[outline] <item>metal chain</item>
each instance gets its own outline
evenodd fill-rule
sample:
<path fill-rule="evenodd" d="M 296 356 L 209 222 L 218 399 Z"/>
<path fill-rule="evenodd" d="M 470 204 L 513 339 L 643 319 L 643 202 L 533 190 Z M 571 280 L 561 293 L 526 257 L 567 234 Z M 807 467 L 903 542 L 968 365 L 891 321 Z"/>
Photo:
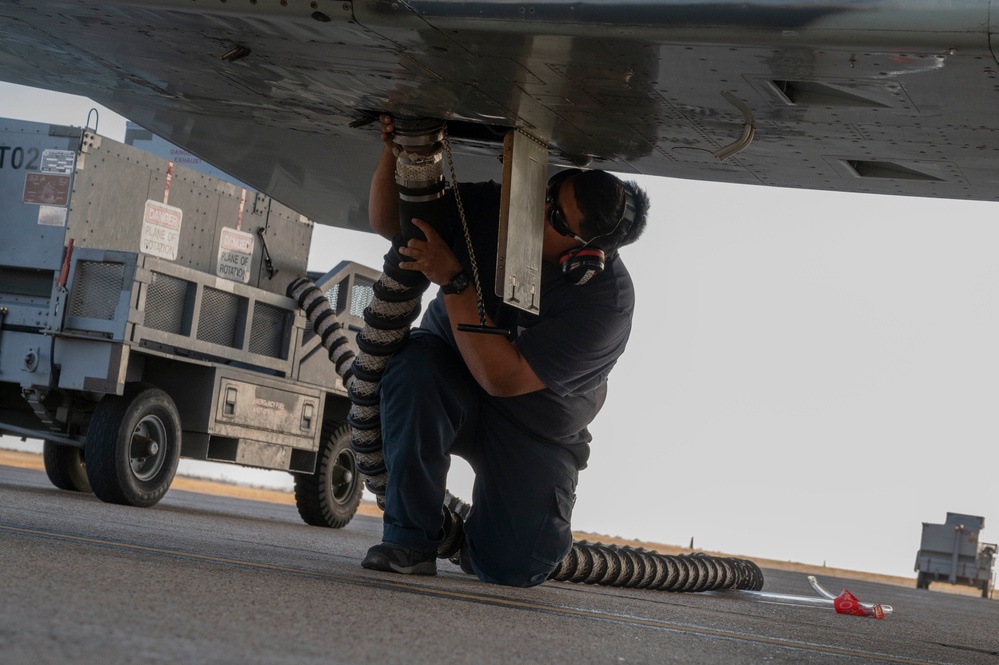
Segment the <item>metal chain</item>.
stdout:
<path fill-rule="evenodd" d="M 550 150 L 549 144 L 536 137 L 520 127 L 516 127 L 514 130 L 523 135 L 543 148 L 547 151 Z"/>
<path fill-rule="evenodd" d="M 477 305 L 480 325 L 486 326 L 484 301 L 477 262 L 469 231 L 468 223 L 458 187 L 451 148 L 446 123 L 443 129 L 443 145 L 447 155 L 452 185 L 462 227 L 473 273 L 473 281 L 477 296 Z"/>

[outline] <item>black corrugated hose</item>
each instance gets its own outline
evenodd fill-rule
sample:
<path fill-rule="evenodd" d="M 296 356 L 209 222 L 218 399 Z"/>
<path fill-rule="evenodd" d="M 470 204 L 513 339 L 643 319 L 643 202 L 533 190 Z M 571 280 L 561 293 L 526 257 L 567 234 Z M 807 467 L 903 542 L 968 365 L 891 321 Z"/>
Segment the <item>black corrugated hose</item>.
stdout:
<path fill-rule="evenodd" d="M 387 474 L 382 453 L 378 384 L 388 360 L 407 342 L 411 324 L 417 319 L 429 281 L 420 273 L 399 268 L 402 257 L 397 250 L 417 231 L 408 221 L 414 217 L 437 219 L 419 206 L 440 206 L 444 187 L 442 171 L 438 182 L 419 190 L 406 189 L 403 176 L 396 175 L 402 192 L 400 203 L 403 233 L 396 237 L 385 259 L 383 272 L 374 285 L 374 298 L 363 314 L 365 325 L 357 336 L 358 356 L 350 350 L 345 334 L 324 293 L 307 277 L 291 282 L 286 293 L 302 307 L 346 387 L 352 405 L 347 419 L 351 427 L 351 445 L 368 490 L 373 493 L 379 506 L 383 509 Z M 559 581 L 682 592 L 728 589 L 761 590 L 764 581 L 761 569 L 750 560 L 701 554 L 665 555 L 639 548 L 575 541 L 568 556 L 560 563 L 548 578 Z M 462 543 L 461 525 L 470 506 L 448 494 L 446 532 L 439 556 L 446 559 L 455 556 Z M 439 150 L 439 126 L 418 124 L 406 140 L 411 148 L 415 143 Z M 428 163 L 426 151 L 417 156 L 420 182 L 428 182 Z"/>

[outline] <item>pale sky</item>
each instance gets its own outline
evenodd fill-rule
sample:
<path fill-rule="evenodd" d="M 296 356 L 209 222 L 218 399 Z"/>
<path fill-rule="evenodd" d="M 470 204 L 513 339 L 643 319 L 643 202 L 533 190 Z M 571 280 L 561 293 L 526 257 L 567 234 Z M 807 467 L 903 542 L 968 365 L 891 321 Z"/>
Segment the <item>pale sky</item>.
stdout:
<path fill-rule="evenodd" d="M 912 577 L 923 522 L 943 523 L 947 511 L 985 516 L 984 542 L 999 542 L 999 280 L 999 204 L 812 192 L 642 177 L 653 204 L 647 232 L 637 244 L 621 251 L 638 289 L 638 307 L 630 345 L 611 376 L 608 403 L 591 427 L 594 438 L 590 467 L 581 474 L 573 525 L 576 530 L 682 545 L 729 553 Z M 0 83 L 0 117 L 83 125 L 93 102 Z M 321 227 L 313 238 L 309 269 L 326 270 L 345 258 L 379 269 L 388 243 L 374 235 Z M 288 474 L 201 463 L 194 468 L 255 483 L 291 486 Z M 101 109 L 99 133 L 122 141 L 125 120 Z M 456 464 L 450 487 L 459 496 L 470 497 L 470 472 Z M 0 446 L 20 445 L 14 438 L 3 437 Z"/>

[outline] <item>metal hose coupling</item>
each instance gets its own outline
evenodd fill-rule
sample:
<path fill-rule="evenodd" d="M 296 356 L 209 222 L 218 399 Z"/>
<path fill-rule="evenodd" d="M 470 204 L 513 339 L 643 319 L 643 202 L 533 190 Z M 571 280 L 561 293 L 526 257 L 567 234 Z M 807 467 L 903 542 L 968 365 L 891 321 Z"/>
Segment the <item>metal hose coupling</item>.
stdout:
<path fill-rule="evenodd" d="M 446 185 L 444 175 L 443 142 L 444 138 L 444 123 L 436 119 L 394 117 L 393 122 L 395 131 L 393 150 L 396 157 L 396 168 L 395 179 L 398 186 L 400 199 L 400 221 L 403 237 L 407 240 L 414 237 L 423 239 L 423 235 L 411 222 L 412 218 L 417 217 L 436 225 L 447 214 L 443 202 Z"/>

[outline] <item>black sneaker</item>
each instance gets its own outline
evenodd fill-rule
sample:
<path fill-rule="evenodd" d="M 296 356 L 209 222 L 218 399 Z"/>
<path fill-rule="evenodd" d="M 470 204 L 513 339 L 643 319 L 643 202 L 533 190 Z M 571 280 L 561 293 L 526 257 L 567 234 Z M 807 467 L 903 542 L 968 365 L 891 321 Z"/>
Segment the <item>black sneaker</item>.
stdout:
<path fill-rule="evenodd" d="M 441 542 L 438 547 L 437 557 L 453 560 L 465 543 L 463 524 L 462 518 L 456 513 L 446 506 L 444 506 L 443 513 L 443 522 L 441 532 Z"/>
<path fill-rule="evenodd" d="M 362 561 L 361 566 L 368 569 L 405 574 L 426 575 L 436 575 L 436 552 L 420 553 L 395 543 L 384 542 L 370 548 Z"/>
<path fill-rule="evenodd" d="M 471 565 L 470 558 L 468 554 L 468 550 L 467 543 L 463 543 L 459 551 L 450 557 L 449 561 L 460 567 L 462 571 L 466 574 L 475 576 L 476 575 Z"/>

